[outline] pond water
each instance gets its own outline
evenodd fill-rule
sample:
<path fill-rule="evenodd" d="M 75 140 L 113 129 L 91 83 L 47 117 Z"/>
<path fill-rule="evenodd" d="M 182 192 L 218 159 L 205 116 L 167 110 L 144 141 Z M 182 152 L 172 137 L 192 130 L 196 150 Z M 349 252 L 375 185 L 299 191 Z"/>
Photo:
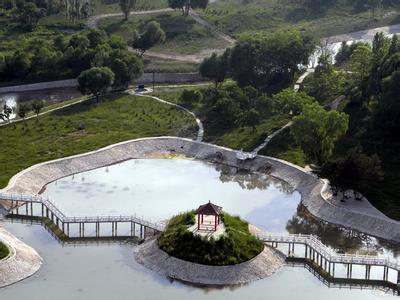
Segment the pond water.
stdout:
<path fill-rule="evenodd" d="M 325 243 L 339 251 L 348 252 L 366 251 L 377 255 L 397 257 L 398 247 L 362 234 L 316 222 L 307 216 L 299 206 L 300 195 L 285 183 L 262 174 L 238 173 L 233 169 L 194 160 L 178 159 L 148 159 L 144 160 L 131 160 L 115 165 L 63 178 L 48 185 L 45 194 L 55 200 L 68 215 L 129 214 L 138 214 L 156 221 L 161 221 L 181 211 L 192 209 L 209 200 L 223 207 L 226 212 L 239 215 L 250 222 L 269 231 L 299 233 L 312 233 L 318 235 Z M 135 262 L 132 252 L 134 244 L 128 243 L 116 244 L 60 245 L 43 226 L 15 223 L 5 219 L 0 224 L 37 250 L 44 260 L 44 264 L 37 274 L 26 280 L 0 290 L 0 299 L 22 299 L 27 295 L 33 300 L 56 298 L 60 300 L 73 299 L 120 299 L 124 298 L 145 299 L 247 299 L 315 299 L 315 295 L 327 299 L 397 299 L 399 297 L 384 293 L 381 289 L 363 290 L 329 288 L 302 267 L 285 266 L 272 277 L 239 287 L 211 288 L 194 287 L 173 281 L 149 271 Z M 354 270 L 362 276 L 363 270 Z"/>
<path fill-rule="evenodd" d="M 31 102 L 35 100 L 43 100 L 46 106 L 58 102 L 66 101 L 80 96 L 82 95 L 77 89 L 73 88 L 59 88 L 55 89 L 49 89 L 34 91 L 24 92 L 10 93 L 6 93 L 0 94 L 0 108 L 2 109 L 3 105 L 6 104 L 13 108 L 14 112 L 10 118 L 15 118 L 15 112 L 20 102 Z"/>
<path fill-rule="evenodd" d="M 47 185 L 44 195 L 56 202 L 68 216 L 127 215 L 135 215 L 154 222 L 163 221 L 180 212 L 195 209 L 200 205 L 210 201 L 222 207 L 228 213 L 240 216 L 255 225 L 274 232 L 284 232 L 287 221 L 295 214 L 300 198 L 300 194 L 292 190 L 290 186 L 283 182 L 262 174 L 236 173 L 233 169 L 217 167 L 201 161 L 184 159 L 135 159 L 107 167 L 97 169 L 63 178 Z"/>

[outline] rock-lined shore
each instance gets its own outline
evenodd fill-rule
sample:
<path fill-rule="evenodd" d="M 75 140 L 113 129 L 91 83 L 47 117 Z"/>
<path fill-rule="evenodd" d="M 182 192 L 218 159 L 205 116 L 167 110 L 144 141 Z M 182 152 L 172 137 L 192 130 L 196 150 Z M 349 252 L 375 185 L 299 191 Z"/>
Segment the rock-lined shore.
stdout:
<path fill-rule="evenodd" d="M 38 194 L 46 184 L 63 177 L 101 167 L 130 159 L 141 158 L 147 158 L 156 154 L 181 154 L 191 158 L 206 160 L 214 159 L 224 164 L 237 167 L 251 171 L 261 171 L 268 170 L 271 175 L 289 183 L 302 194 L 302 205 L 315 217 L 333 224 L 366 233 L 377 237 L 396 242 L 400 242 L 400 222 L 388 218 L 374 208 L 369 209 L 368 212 L 360 211 L 337 205 L 331 199 L 322 197 L 322 191 L 326 190 L 327 183 L 312 174 L 308 173 L 302 168 L 284 161 L 270 157 L 258 156 L 254 159 L 239 163 L 236 156 L 237 151 L 215 145 L 174 137 L 161 137 L 157 138 L 146 138 L 124 142 L 91 152 L 62 159 L 47 162 L 33 166 L 21 172 L 13 177 L 8 185 L 3 191 L 18 193 Z"/>
<path fill-rule="evenodd" d="M 136 261 L 155 272 L 168 277 L 190 283 L 205 285 L 233 285 L 244 284 L 271 276 L 274 273 L 284 264 L 285 258 L 280 252 L 271 248 L 267 247 L 258 255 L 252 259 L 246 262 L 234 265 L 224 266 L 215 266 L 203 265 L 186 261 L 170 256 L 158 247 L 155 240 L 151 240 L 135 248 L 134 253 Z"/>
<path fill-rule="evenodd" d="M 31 276 L 38 271 L 42 264 L 42 259 L 39 255 L 35 250 L 18 239 L 4 229 L 0 227 L 0 240 L 9 247 L 10 251 L 9 256 L 0 261 L 0 288 L 7 286 L 22 280 Z"/>

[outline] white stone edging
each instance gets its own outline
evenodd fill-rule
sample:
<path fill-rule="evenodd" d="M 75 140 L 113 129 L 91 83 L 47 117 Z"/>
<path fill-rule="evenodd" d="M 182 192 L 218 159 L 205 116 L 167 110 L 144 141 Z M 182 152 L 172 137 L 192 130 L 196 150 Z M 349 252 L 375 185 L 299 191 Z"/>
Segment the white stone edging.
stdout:
<path fill-rule="evenodd" d="M 391 219 L 383 215 L 376 209 L 368 214 L 359 213 L 353 210 L 335 205 L 323 197 L 322 193 L 328 184 L 313 174 L 307 173 L 303 168 L 279 159 L 263 156 L 258 156 L 254 159 L 243 162 L 237 162 L 237 151 L 227 148 L 183 138 L 171 137 L 159 137 L 155 138 L 144 138 L 123 142 L 90 152 L 42 163 L 31 167 L 13 176 L 8 185 L 3 191 L 14 193 L 25 193 L 38 194 L 46 184 L 63 177 L 131 159 L 149 157 L 156 153 L 171 153 L 182 154 L 188 157 L 204 160 L 213 159 L 218 151 L 225 158 L 222 163 L 252 171 L 262 170 L 266 165 L 271 166 L 271 175 L 289 183 L 302 195 L 302 204 L 312 215 L 318 219 L 340 226 L 356 230 L 377 237 L 396 242 L 400 242 L 400 222 Z"/>

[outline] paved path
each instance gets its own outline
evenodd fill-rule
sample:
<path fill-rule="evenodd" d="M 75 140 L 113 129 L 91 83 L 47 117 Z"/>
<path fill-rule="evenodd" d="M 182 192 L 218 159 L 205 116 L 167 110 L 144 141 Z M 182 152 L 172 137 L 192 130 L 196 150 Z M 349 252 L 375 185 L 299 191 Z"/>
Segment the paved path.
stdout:
<path fill-rule="evenodd" d="M 251 153 L 247 154 L 243 154 L 244 156 L 242 157 L 252 158 L 256 156 L 261 150 L 265 148 L 274 137 L 283 131 L 287 128 L 289 128 L 293 123 L 294 122 L 290 121 L 282 127 L 271 134 L 267 136 L 267 137 L 263 142 L 263 143 L 256 147 Z M 295 83 L 294 86 L 294 91 L 297 92 L 299 91 L 301 85 L 307 76 L 308 76 L 316 70 L 309 68 L 311 69 L 307 69 L 305 73 L 301 75 Z"/>
<path fill-rule="evenodd" d="M 7 286 L 22 280 L 34 274 L 40 268 L 42 264 L 42 260 L 38 253 L 32 248 L 24 243 L 2 228 L 0 228 L 0 240 L 9 247 L 11 253 L 8 257 L 0 261 L 0 288 Z"/>

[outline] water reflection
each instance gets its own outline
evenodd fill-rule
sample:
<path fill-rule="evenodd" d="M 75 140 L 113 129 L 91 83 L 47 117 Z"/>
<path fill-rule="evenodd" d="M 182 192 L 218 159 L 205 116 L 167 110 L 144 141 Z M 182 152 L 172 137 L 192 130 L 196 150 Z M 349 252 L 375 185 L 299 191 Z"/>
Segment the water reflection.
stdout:
<path fill-rule="evenodd" d="M 70 215 L 95 215 L 114 214 L 135 215 L 158 222 L 163 221 L 180 212 L 193 209 L 210 200 L 220 205 L 229 213 L 239 215 L 254 224 L 270 231 L 283 232 L 287 221 L 295 212 L 301 196 L 285 183 L 264 174 L 251 174 L 222 166 L 206 163 L 202 161 L 181 159 L 137 159 L 63 178 L 49 184 L 46 188 L 45 194 L 58 203 Z"/>
<path fill-rule="evenodd" d="M 361 254 L 397 258 L 400 253 L 398 244 L 387 242 L 357 231 L 352 230 L 335 226 L 328 223 L 319 221 L 309 215 L 309 214 L 302 205 L 299 205 L 296 216 L 295 214 L 287 223 L 286 229 L 289 233 L 296 234 L 312 234 L 319 237 L 324 244 L 332 248 L 339 253 L 344 253 Z"/>
<path fill-rule="evenodd" d="M 81 96 L 81 93 L 75 88 L 60 88 L 58 89 L 50 89 L 34 91 L 26 92 L 10 93 L 6 93 L 0 94 L 0 107 L 3 107 L 4 104 L 6 104 L 12 108 L 13 108 L 14 112 L 10 118 L 15 118 L 15 113 L 19 102 L 32 102 L 35 100 L 43 100 L 47 106 L 55 103 L 72 99 Z"/>
<path fill-rule="evenodd" d="M 281 180 L 277 180 L 270 176 L 265 174 L 255 173 L 250 173 L 242 170 L 238 170 L 237 168 L 224 165 L 215 165 L 216 170 L 220 172 L 220 181 L 224 183 L 229 182 L 234 182 L 238 184 L 242 189 L 251 190 L 258 189 L 263 190 L 267 190 L 272 185 L 281 192 L 286 194 L 290 194 L 294 192 L 294 188 L 289 184 Z"/>

